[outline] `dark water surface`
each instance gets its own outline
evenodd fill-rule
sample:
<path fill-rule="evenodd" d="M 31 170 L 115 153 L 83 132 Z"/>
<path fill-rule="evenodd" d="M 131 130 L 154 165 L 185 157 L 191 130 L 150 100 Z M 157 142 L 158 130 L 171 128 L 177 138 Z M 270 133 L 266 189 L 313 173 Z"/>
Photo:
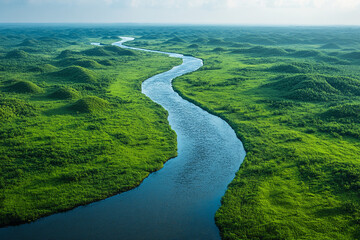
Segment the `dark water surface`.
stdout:
<path fill-rule="evenodd" d="M 66 212 L 52 215 L 29 224 L 0 229 L 0 239 L 34 239 L 38 240 L 45 239 L 197 239 L 209 240 L 214 239 L 220 239 L 219 232 L 214 220 L 214 215 L 220 205 L 220 200 L 234 176 L 245 156 L 245 152 L 242 144 L 228 124 L 219 118 L 182 99 L 171 87 L 171 82 L 174 78 L 196 70 L 202 66 L 203 62 L 199 59 L 178 54 L 164 53 L 183 59 L 183 64 L 169 71 L 150 78 L 143 83 L 142 92 L 156 102 L 162 105 L 169 113 L 169 121 L 172 128 L 176 131 L 178 138 L 178 157 L 168 161 L 162 169 L 152 174 L 138 187 L 132 190 L 98 202 L 76 208 Z M 122 38 L 123 40 L 113 45 L 128 48 L 121 45 L 132 38 Z M 131 48 L 137 50 L 143 49 Z"/>

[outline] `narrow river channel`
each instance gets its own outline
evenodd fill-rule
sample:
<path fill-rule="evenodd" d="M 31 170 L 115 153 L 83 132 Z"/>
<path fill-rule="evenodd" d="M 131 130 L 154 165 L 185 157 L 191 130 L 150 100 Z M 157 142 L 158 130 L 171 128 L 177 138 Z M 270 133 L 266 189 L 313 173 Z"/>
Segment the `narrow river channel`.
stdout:
<path fill-rule="evenodd" d="M 86 240 L 97 239 L 171 239 L 201 239 L 208 240 L 221 238 L 214 219 L 215 213 L 220 206 L 220 201 L 245 156 L 245 151 L 241 142 L 236 136 L 234 131 L 226 122 L 183 99 L 172 89 L 172 80 L 177 77 L 197 70 L 203 65 L 202 60 L 192 57 L 178 54 L 127 47 L 123 43 L 134 39 L 123 37 L 122 41 L 112 44 L 120 47 L 163 54 L 183 59 L 183 63 L 166 72 L 159 74 L 148 79 L 142 84 L 142 92 L 150 98 L 164 107 L 169 113 L 169 121 L 172 128 L 177 133 L 178 147 L 178 157 L 168 161 L 161 170 L 149 175 L 140 186 L 130 191 L 84 206 L 62 213 L 52 215 L 38 220 L 32 223 L 9 227 L 0 229 L 0 239 L 24 240 L 31 239 L 37 240 L 48 239 Z"/>

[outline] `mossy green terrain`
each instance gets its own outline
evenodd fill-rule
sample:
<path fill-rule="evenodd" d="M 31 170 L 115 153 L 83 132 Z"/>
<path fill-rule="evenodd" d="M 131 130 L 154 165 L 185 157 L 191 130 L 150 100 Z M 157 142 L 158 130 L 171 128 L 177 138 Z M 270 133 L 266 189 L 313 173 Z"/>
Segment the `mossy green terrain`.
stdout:
<path fill-rule="evenodd" d="M 78 97 L 79 95 L 78 91 L 75 90 L 75 89 L 68 87 L 61 87 L 55 90 L 55 91 L 48 95 L 49 98 L 58 99 L 64 99 L 62 100 L 69 99 L 73 99 Z"/>
<path fill-rule="evenodd" d="M 109 103 L 105 100 L 95 96 L 90 96 L 81 99 L 74 103 L 70 108 L 75 111 L 81 113 L 99 113 L 105 111 L 108 107 Z"/>
<path fill-rule="evenodd" d="M 29 81 L 16 81 L 15 83 L 8 86 L 4 87 L 5 90 L 9 92 L 22 93 L 26 94 L 27 93 L 33 94 L 42 92 L 42 90 L 40 87 L 33 83 Z"/>
<path fill-rule="evenodd" d="M 184 97 L 228 121 L 244 144 L 247 152 L 247 156 L 222 200 L 222 205 L 216 215 L 216 222 L 220 229 L 223 239 L 359 239 L 360 199 L 359 191 L 360 175 L 360 137 L 359 110 L 360 99 L 359 90 L 360 78 L 357 54 L 351 49 L 359 47 L 360 41 L 353 41 L 360 33 L 359 29 L 323 29 L 316 31 L 312 29 L 272 28 L 215 28 L 203 30 L 201 42 L 186 29 L 177 35 L 186 42 L 175 44 L 164 36 L 160 39 L 150 39 L 146 43 L 150 49 L 162 43 L 162 50 L 189 54 L 204 59 L 204 65 L 199 71 L 174 79 L 174 88 Z M 140 40 L 129 43 L 135 46 L 141 44 Z M 198 48 L 189 48 L 189 44 L 199 44 Z M 348 50 L 341 50 L 345 45 Z"/>
<path fill-rule="evenodd" d="M 79 66 L 71 66 L 54 73 L 52 74 L 56 77 L 64 79 L 62 80 L 67 80 L 71 82 L 93 83 L 97 81 L 98 77 L 95 72 L 86 68 Z"/>
<path fill-rule="evenodd" d="M 140 183 L 150 172 L 160 168 L 164 161 L 176 154 L 175 135 L 168 126 L 166 112 L 140 93 L 141 81 L 180 63 L 177 59 L 109 47 L 119 35 L 138 37 L 129 45 L 196 56 L 204 60 L 204 66 L 196 72 L 174 79 L 174 88 L 184 97 L 228 121 L 244 144 L 248 154 L 224 197 L 215 218 L 223 239 L 360 239 L 360 197 L 360 124 L 359 120 L 360 90 L 360 29 L 355 27 L 311 28 L 177 26 L 173 27 L 159 26 L 146 27 L 134 26 L 83 28 L 77 26 L 61 30 L 40 28 L 26 32 L 22 28 L 0 31 L 0 65 L 1 97 L 0 101 L 1 137 L 0 217 L 2 225 L 31 220 L 130 189 Z M 34 84 L 43 91 L 21 93 L 7 89 L 20 81 Z M 102 42 L 103 47 L 90 47 L 89 42 Z"/>
<path fill-rule="evenodd" d="M 180 60 L 156 54 L 136 53 L 111 46 L 97 47 L 89 45 L 93 39 L 101 41 L 101 37 L 106 36 L 113 30 L 100 29 L 97 33 L 89 32 L 85 29 L 80 29 L 74 35 L 71 28 L 38 28 L 25 27 L 17 29 L 0 29 L 0 36 L 13 34 L 13 38 L 7 37 L 1 38 L 0 43 L 0 130 L 0 226 L 31 221 L 43 216 L 62 211 L 125 191 L 135 187 L 150 173 L 161 168 L 164 162 L 176 155 L 176 135 L 168 124 L 166 111 L 143 95 L 140 90 L 141 82 L 151 76 L 169 69 L 176 65 L 180 64 Z M 18 49 L 25 46 L 33 48 L 34 52 L 26 52 Z M 116 42 L 118 38 L 109 38 L 107 42 Z"/>

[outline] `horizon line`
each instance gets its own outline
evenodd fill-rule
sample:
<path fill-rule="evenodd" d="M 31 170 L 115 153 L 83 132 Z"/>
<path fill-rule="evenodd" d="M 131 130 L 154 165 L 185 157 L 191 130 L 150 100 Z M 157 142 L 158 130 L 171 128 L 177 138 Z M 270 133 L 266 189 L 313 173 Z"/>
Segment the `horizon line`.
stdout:
<path fill-rule="evenodd" d="M 360 24 L 317 24 L 260 24 L 238 23 L 161 23 L 155 22 L 151 23 L 137 22 L 4 22 L 0 21 L 1 25 L 7 24 L 22 25 L 38 24 L 39 25 L 43 24 L 54 25 L 82 25 L 80 24 L 86 25 L 90 24 L 101 25 L 141 25 L 154 26 L 158 25 L 167 26 L 226 26 L 259 27 L 360 27 Z"/>

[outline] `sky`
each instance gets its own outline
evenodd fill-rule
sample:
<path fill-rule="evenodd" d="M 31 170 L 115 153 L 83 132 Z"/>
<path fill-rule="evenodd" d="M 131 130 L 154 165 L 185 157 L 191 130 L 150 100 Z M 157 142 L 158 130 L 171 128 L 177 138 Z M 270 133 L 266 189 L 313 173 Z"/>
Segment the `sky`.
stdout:
<path fill-rule="evenodd" d="M 0 0 L 0 22 L 9 22 L 14 23 L 18 22 L 45 23 L 150 23 L 171 24 L 220 24 L 243 25 L 360 25 L 360 0 Z"/>

